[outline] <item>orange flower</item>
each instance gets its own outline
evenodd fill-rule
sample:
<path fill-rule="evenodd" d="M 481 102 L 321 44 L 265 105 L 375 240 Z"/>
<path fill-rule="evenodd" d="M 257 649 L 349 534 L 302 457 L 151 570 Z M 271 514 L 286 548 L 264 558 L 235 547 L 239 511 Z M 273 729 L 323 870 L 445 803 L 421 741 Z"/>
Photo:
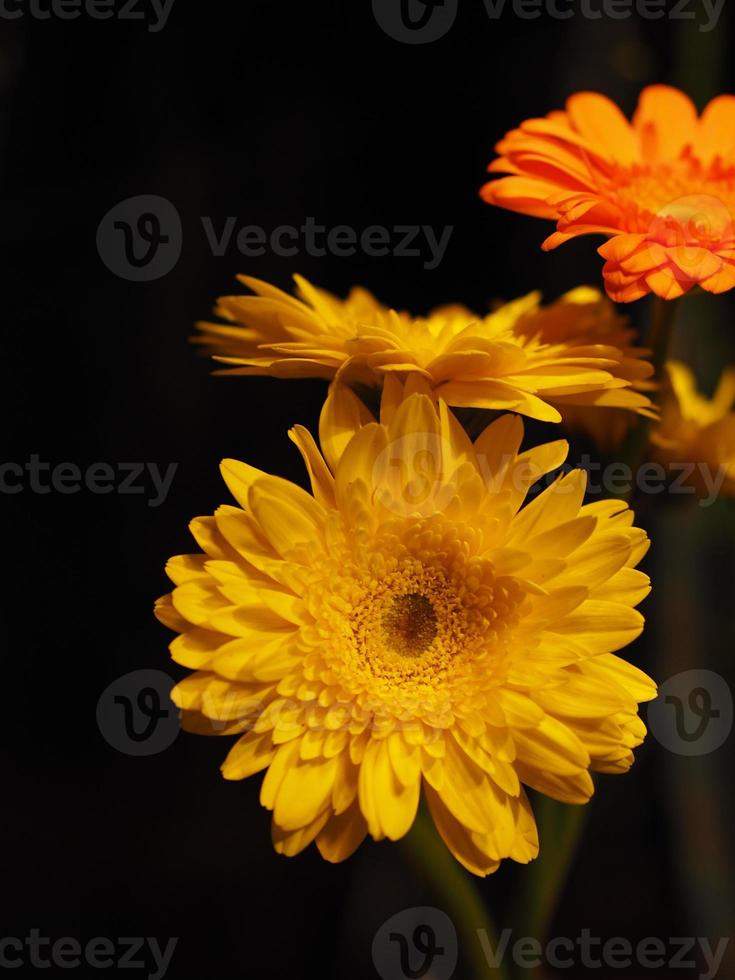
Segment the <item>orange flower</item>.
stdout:
<path fill-rule="evenodd" d="M 585 91 L 569 98 L 565 110 L 523 122 L 496 146 L 500 155 L 487 169 L 510 175 L 488 182 L 480 192 L 485 201 L 522 213 L 557 221 L 557 230 L 542 245 L 548 251 L 575 237 L 595 232 L 610 237 L 598 250 L 606 262 L 603 270 L 607 291 L 613 301 L 630 302 L 652 292 L 665 299 L 676 299 L 696 285 L 717 294 L 735 287 L 735 96 L 720 96 L 711 102 L 700 117 L 690 99 L 678 89 L 657 85 L 644 89 L 631 124 L 616 105 L 602 95 Z"/>

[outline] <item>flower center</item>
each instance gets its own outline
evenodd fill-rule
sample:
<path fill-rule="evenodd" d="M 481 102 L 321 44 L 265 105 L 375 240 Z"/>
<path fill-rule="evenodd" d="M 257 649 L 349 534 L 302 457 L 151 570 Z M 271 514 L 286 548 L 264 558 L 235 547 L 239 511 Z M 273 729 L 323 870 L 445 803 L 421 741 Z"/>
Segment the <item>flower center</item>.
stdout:
<path fill-rule="evenodd" d="M 410 658 L 420 656 L 430 647 L 437 635 L 437 616 L 431 601 L 420 593 L 412 592 L 395 598 L 384 612 L 381 621 L 382 633 L 385 645 L 401 656 Z"/>
<path fill-rule="evenodd" d="M 317 679 L 330 686 L 330 695 L 342 703 L 353 701 L 355 726 L 377 723 L 381 719 L 421 719 L 438 728 L 449 724 L 458 698 L 484 698 L 483 691 L 493 688 L 507 675 L 509 660 L 508 638 L 519 622 L 526 593 L 510 576 L 497 577 L 493 564 L 474 552 L 477 541 L 472 527 L 451 525 L 437 514 L 431 518 L 387 523 L 381 533 L 358 547 L 353 541 L 343 550 L 335 549 L 329 570 L 315 580 L 307 598 L 315 623 L 314 630 L 304 628 L 301 635 L 309 650 L 305 672 L 308 681 Z"/>
<path fill-rule="evenodd" d="M 699 245 L 706 247 L 732 238 L 735 209 L 735 175 L 732 170 L 712 169 L 708 173 L 696 159 L 680 160 L 675 164 L 630 168 L 617 174 L 616 202 L 628 217 L 629 231 L 643 232 L 667 245 Z"/>

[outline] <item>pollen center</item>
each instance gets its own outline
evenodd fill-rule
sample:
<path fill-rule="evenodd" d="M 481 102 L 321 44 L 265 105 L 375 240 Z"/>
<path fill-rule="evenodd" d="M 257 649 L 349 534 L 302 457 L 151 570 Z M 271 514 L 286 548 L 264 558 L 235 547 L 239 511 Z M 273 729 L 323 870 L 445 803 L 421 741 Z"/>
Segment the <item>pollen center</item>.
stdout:
<path fill-rule="evenodd" d="M 394 598 L 382 616 L 381 627 L 385 645 L 403 657 L 417 657 L 424 653 L 431 645 L 437 635 L 437 616 L 431 601 L 420 593 L 410 593 Z"/>
<path fill-rule="evenodd" d="M 697 160 L 687 160 L 676 164 L 633 168 L 619 173 L 615 196 L 619 206 L 628 217 L 629 231 L 643 232 L 665 244 L 699 244 L 705 246 L 732 237 L 735 196 L 735 174 L 732 169 L 713 167 L 707 172 Z M 679 231 L 672 241 L 671 229 Z"/>

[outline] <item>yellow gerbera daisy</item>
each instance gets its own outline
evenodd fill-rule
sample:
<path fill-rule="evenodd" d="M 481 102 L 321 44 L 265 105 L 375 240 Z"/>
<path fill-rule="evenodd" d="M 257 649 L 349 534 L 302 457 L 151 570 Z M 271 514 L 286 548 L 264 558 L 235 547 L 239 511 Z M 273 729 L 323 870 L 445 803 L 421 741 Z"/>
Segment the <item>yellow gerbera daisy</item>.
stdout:
<path fill-rule="evenodd" d="M 505 856 L 526 863 L 538 854 L 537 831 L 523 784 L 570 803 L 586 803 L 594 789 L 589 771 L 626 772 L 645 733 L 636 705 L 656 694 L 651 679 L 613 653 L 639 636 L 644 620 L 634 607 L 649 593 L 648 577 L 634 568 L 648 548 L 646 533 L 632 526 L 633 514 L 621 500 L 583 505 L 585 473 L 573 470 L 522 507 L 531 485 L 563 464 L 568 447 L 564 440 L 519 453 L 524 428 L 519 417 L 502 416 L 472 443 L 445 404 L 388 379 L 377 423 L 348 388 L 333 385 L 320 422 L 321 453 L 305 428 L 290 430 L 310 474 L 312 493 L 237 461 L 223 461 L 222 474 L 237 503 L 191 523 L 192 533 L 204 553 L 173 558 L 166 568 L 177 588 L 157 603 L 158 618 L 181 634 L 170 645 L 174 660 L 196 671 L 176 686 L 172 695 L 190 731 L 241 735 L 222 765 L 225 778 L 237 780 L 265 770 L 260 802 L 271 811 L 275 850 L 292 856 L 314 841 L 326 860 L 341 861 L 366 837 L 398 839 L 410 830 L 422 793 L 445 844 L 465 867 L 480 876 L 493 872 Z"/>
<path fill-rule="evenodd" d="M 613 304 L 595 288 L 580 287 L 566 294 L 561 301 L 544 308 L 539 308 L 520 318 L 516 327 L 518 333 L 536 337 L 539 342 L 549 345 L 568 343 L 598 344 L 614 348 L 622 354 L 614 372 L 631 386 L 624 390 L 629 409 L 635 407 L 637 414 L 656 419 L 657 411 L 646 393 L 655 390 L 657 386 L 653 379 L 654 369 L 648 358 L 652 352 L 636 345 L 637 332 L 627 318 L 618 314 Z M 611 449 L 620 444 L 636 422 L 636 414 L 621 407 L 619 393 L 614 390 L 589 393 L 560 395 L 553 399 L 553 404 L 562 412 L 564 425 L 569 429 L 584 432 L 603 448 Z M 575 304 L 576 310 L 570 312 L 570 304 Z"/>
<path fill-rule="evenodd" d="M 205 345 L 226 368 L 220 373 L 333 378 L 337 373 L 352 380 L 379 384 L 389 374 L 419 373 L 434 392 L 451 406 L 513 411 L 542 420 L 559 422 L 564 405 L 605 405 L 646 413 L 652 407 L 648 397 L 633 389 L 633 381 L 651 372 L 641 357 L 610 343 L 609 326 L 615 315 L 593 289 L 572 293 L 543 310 L 537 292 L 508 304 L 483 317 L 461 306 L 441 306 L 424 319 L 386 308 L 364 289 L 356 288 L 343 301 L 295 276 L 300 299 L 260 281 L 243 275 L 240 280 L 257 295 L 222 297 L 215 311 L 230 324 L 202 323 L 196 342 Z"/>
<path fill-rule="evenodd" d="M 677 464 L 696 465 L 689 475 L 682 473 L 683 483 L 709 493 L 713 488 L 702 483 L 701 466 L 709 467 L 711 479 L 721 470 L 724 475 L 722 490 L 729 495 L 735 494 L 735 367 L 731 367 L 723 372 L 713 398 L 708 399 L 698 391 L 695 377 L 689 367 L 677 361 L 669 361 L 666 366 L 668 381 L 663 393 L 661 421 L 650 436 L 656 448 L 656 457 L 666 465 Z"/>

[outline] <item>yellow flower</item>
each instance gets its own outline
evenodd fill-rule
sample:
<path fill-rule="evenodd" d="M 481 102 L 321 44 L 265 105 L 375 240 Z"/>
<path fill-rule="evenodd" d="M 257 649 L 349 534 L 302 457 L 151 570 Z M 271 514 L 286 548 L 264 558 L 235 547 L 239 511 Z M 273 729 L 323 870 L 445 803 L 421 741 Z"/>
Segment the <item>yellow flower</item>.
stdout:
<path fill-rule="evenodd" d="M 651 351 L 634 345 L 637 334 L 627 317 L 619 316 L 613 305 L 596 288 L 580 287 L 566 294 L 560 302 L 535 310 L 520 319 L 516 327 L 518 333 L 536 337 L 541 344 L 558 345 L 563 343 L 596 344 L 614 348 L 620 353 L 614 373 L 631 385 L 622 392 L 628 408 L 621 408 L 620 390 L 581 393 L 558 396 L 551 401 L 562 413 L 565 427 L 571 430 L 584 432 L 603 448 L 609 450 L 621 444 L 629 431 L 636 424 L 636 414 L 629 410 L 634 408 L 638 415 L 658 419 L 657 411 L 646 393 L 655 390 L 652 365 L 648 359 Z"/>
<path fill-rule="evenodd" d="M 508 304 L 483 317 L 461 306 L 442 306 L 423 319 L 386 308 L 364 289 L 354 289 L 343 301 L 295 276 L 300 298 L 293 297 L 257 279 L 239 277 L 255 294 L 222 298 L 216 310 L 229 324 L 203 323 L 197 340 L 227 366 L 222 373 L 287 377 L 336 377 L 379 385 L 388 375 L 420 374 L 434 392 L 451 406 L 513 411 L 537 419 L 558 422 L 565 405 L 605 405 L 646 413 L 652 406 L 647 397 L 631 387 L 635 379 L 646 377 L 651 367 L 638 357 L 608 341 L 609 326 L 616 316 L 593 289 L 570 294 L 544 309 L 537 292 Z"/>
<path fill-rule="evenodd" d="M 175 661 L 195 671 L 173 689 L 187 729 L 240 736 L 222 766 L 225 778 L 237 780 L 265 770 L 260 802 L 271 811 L 275 850 L 293 856 L 313 841 L 330 862 L 347 858 L 368 833 L 376 840 L 401 838 L 412 825 L 422 793 L 444 842 L 460 862 L 477 875 L 492 873 L 505 856 L 526 863 L 538 854 L 537 828 L 523 785 L 570 803 L 586 803 L 594 789 L 589 771 L 626 772 L 645 733 L 636 704 L 656 695 L 651 679 L 613 653 L 638 637 L 644 620 L 634 607 L 649 593 L 648 578 L 635 567 L 649 546 L 645 532 L 632 526 L 633 514 L 621 500 L 583 505 L 585 474 L 577 470 L 555 481 L 523 507 L 530 486 L 563 464 L 568 447 L 564 440 L 519 453 L 524 428 L 519 417 L 503 415 L 472 443 L 444 404 L 388 378 L 377 423 L 348 387 L 333 385 L 320 422 L 321 453 L 308 431 L 297 425 L 289 434 L 303 455 L 313 493 L 240 462 L 224 460 L 222 474 L 237 503 L 191 523 L 192 533 L 204 553 L 173 558 L 166 569 L 177 588 L 156 605 L 160 619 L 179 633 L 170 646 Z"/>
<path fill-rule="evenodd" d="M 717 473 L 724 470 L 723 491 L 732 496 L 735 492 L 735 366 L 723 372 L 714 396 L 710 401 L 698 391 L 695 378 L 691 370 L 683 363 L 671 361 L 666 364 L 668 383 L 664 391 L 660 425 L 653 432 L 651 438 L 656 448 L 656 457 L 665 464 L 695 464 L 695 468 L 688 476 L 682 472 L 682 482 L 699 490 L 712 491 L 702 483 L 701 465 L 709 468 L 711 477 L 716 479 Z"/>

